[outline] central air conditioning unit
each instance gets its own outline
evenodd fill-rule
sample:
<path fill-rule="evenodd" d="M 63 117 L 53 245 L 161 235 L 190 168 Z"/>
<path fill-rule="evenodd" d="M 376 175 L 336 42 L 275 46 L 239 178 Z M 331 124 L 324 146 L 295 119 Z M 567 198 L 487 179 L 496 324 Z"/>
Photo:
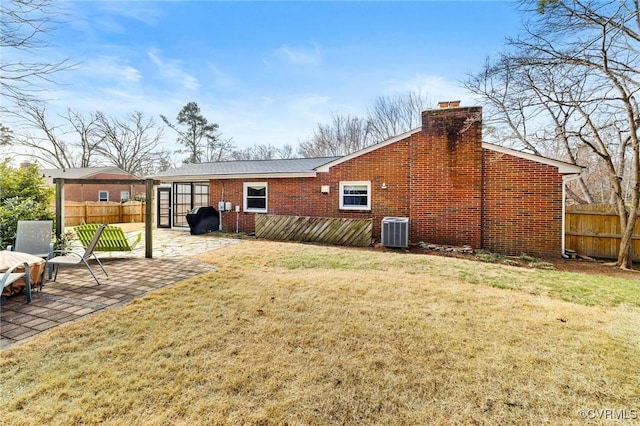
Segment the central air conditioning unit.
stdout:
<path fill-rule="evenodd" d="M 383 246 L 397 248 L 408 248 L 409 244 L 409 219 L 400 217 L 386 217 L 382 219 L 381 241 Z"/>

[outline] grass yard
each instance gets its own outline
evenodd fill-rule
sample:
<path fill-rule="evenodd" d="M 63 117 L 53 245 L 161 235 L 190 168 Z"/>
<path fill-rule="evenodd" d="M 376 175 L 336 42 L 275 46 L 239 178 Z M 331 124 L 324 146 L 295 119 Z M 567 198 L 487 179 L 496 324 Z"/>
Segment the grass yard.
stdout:
<path fill-rule="evenodd" d="M 610 425 L 605 409 L 626 417 L 624 424 L 637 423 L 640 407 L 640 280 L 511 267 L 443 257 L 285 243 L 246 241 L 199 257 L 220 266 L 218 270 L 155 292 L 120 308 L 113 308 L 0 352 L 0 421 L 4 424 L 206 425 L 285 424 L 391 424 L 585 424 L 585 416 Z"/>

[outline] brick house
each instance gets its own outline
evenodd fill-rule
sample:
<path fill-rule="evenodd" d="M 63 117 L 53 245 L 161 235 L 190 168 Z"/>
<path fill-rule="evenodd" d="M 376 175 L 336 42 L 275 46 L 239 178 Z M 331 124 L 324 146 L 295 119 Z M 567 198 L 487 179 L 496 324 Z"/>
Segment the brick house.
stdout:
<path fill-rule="evenodd" d="M 131 198 L 136 194 L 145 194 L 145 185 L 113 184 L 66 184 L 64 190 L 64 196 L 66 201 L 75 201 L 79 202 L 90 201 L 106 201 L 120 202 Z M 53 186 L 53 178 L 79 179 L 108 179 L 141 180 L 138 177 L 116 167 L 91 167 L 89 168 L 47 169 L 42 169 L 41 171 L 46 183 Z"/>
<path fill-rule="evenodd" d="M 158 226 L 187 227 L 185 216 L 192 207 L 210 205 L 217 207 L 221 200 L 240 214 L 222 214 L 222 227 L 226 230 L 254 231 L 255 214 L 348 218 L 369 218 L 373 220 L 373 237 L 379 241 L 383 217 L 409 217 L 409 240 L 414 243 L 421 241 L 440 244 L 465 245 L 505 254 L 560 255 L 562 238 L 565 180 L 580 173 L 582 167 L 482 142 L 482 111 L 480 107 L 449 107 L 423 112 L 421 127 L 343 157 L 253 161 L 237 161 L 187 165 L 152 176 L 164 183 L 159 189 Z"/>

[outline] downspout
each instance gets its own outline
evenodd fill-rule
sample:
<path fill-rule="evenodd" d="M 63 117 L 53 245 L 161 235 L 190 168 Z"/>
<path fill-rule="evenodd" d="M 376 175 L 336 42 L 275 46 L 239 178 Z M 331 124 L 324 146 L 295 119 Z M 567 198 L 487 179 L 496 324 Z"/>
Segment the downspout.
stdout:
<path fill-rule="evenodd" d="M 562 176 L 562 201 L 561 238 L 561 257 L 566 258 L 565 249 L 565 241 L 566 237 L 565 232 L 566 223 L 565 225 L 566 209 L 566 184 L 571 181 L 578 179 L 582 176 L 582 172 L 578 174 L 568 175 Z"/>
<path fill-rule="evenodd" d="M 223 225 L 222 223 L 223 219 L 223 215 L 222 212 L 224 207 L 223 208 L 219 208 L 221 207 L 219 202 L 218 208 L 219 214 L 219 229 L 220 233 L 223 229 Z M 221 186 L 221 202 L 223 203 L 223 207 L 224 205 L 224 183 L 222 183 Z"/>
<path fill-rule="evenodd" d="M 408 243 L 411 239 L 411 236 L 415 236 L 412 232 L 415 228 L 413 216 L 413 198 L 412 196 L 413 192 L 412 188 L 413 186 L 413 182 L 412 178 L 413 174 L 413 162 L 412 158 L 414 146 L 413 134 L 409 138 L 408 160 L 409 166 L 408 180 L 409 182 L 409 204 L 408 208 L 409 226 L 409 232 Z"/>

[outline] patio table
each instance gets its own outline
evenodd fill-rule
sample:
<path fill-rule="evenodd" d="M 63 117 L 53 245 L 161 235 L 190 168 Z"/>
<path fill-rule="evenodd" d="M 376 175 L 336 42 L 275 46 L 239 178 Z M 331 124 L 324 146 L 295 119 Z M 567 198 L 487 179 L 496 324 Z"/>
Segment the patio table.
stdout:
<path fill-rule="evenodd" d="M 30 274 L 30 280 L 32 288 L 41 284 L 46 263 L 45 260 L 40 257 L 25 253 L 5 250 L 0 252 L 0 273 L 19 263 L 27 262 L 29 264 Z M 19 279 L 2 290 L 2 296 L 7 296 L 20 293 L 27 287 L 24 279 Z M 25 268 L 16 268 L 16 272 L 23 271 Z"/>

